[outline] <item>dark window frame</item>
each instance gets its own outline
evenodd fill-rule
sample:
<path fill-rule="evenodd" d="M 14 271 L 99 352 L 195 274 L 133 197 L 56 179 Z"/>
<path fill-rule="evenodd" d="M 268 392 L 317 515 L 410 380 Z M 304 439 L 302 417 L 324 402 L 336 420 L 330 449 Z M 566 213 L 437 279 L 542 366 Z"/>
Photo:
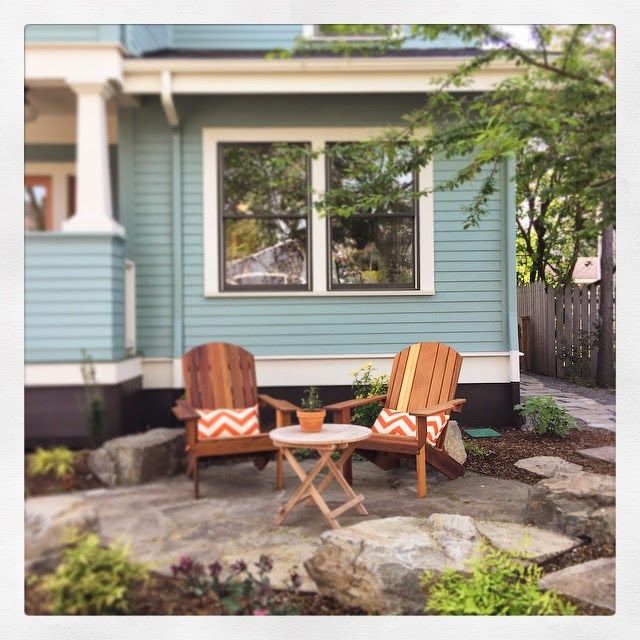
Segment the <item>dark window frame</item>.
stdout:
<path fill-rule="evenodd" d="M 218 213 L 217 217 L 218 233 L 218 255 L 219 291 L 224 293 L 255 292 L 308 292 L 313 290 L 312 275 L 312 199 L 311 188 L 312 172 L 311 156 L 307 157 L 306 167 L 307 215 L 281 215 L 261 214 L 244 217 L 224 214 L 224 156 L 223 149 L 225 145 L 262 146 L 277 144 L 290 144 L 303 145 L 311 149 L 311 141 L 236 141 L 219 141 L 216 146 L 218 173 L 217 177 L 218 187 Z M 249 219 L 286 220 L 305 220 L 307 233 L 306 252 L 306 284 L 284 285 L 245 285 L 229 286 L 226 281 L 226 248 L 224 223 L 226 219 L 237 220 Z"/>
<path fill-rule="evenodd" d="M 386 291 L 420 291 L 420 239 L 419 228 L 420 220 L 418 199 L 414 198 L 412 204 L 412 212 L 399 214 L 354 214 L 362 218 L 373 219 L 395 219 L 406 218 L 414 220 L 413 229 L 412 259 L 414 274 L 413 283 L 407 284 L 333 284 L 332 279 L 332 236 L 331 221 L 334 216 L 326 215 L 326 249 L 327 291 L 369 291 L 373 292 Z M 331 160 L 328 153 L 325 158 L 325 188 L 327 192 L 331 187 Z M 419 172 L 414 170 L 412 174 L 414 190 L 419 190 Z M 331 142 L 327 141 L 324 145 L 343 144 L 350 141 L 339 141 Z M 358 143 L 357 139 L 351 142 Z"/>

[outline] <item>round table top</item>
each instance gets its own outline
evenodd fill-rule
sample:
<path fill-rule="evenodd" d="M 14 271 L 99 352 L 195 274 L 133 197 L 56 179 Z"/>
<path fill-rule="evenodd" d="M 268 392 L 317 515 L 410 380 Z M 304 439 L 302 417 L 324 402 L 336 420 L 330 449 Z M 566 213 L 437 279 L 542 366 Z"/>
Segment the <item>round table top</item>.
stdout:
<path fill-rule="evenodd" d="M 270 431 L 269 435 L 273 442 L 286 445 L 315 446 L 348 443 L 365 440 L 371 436 L 371 430 L 365 427 L 349 424 L 344 424 L 324 423 L 321 431 L 310 433 L 302 431 L 299 425 L 277 428 Z"/>

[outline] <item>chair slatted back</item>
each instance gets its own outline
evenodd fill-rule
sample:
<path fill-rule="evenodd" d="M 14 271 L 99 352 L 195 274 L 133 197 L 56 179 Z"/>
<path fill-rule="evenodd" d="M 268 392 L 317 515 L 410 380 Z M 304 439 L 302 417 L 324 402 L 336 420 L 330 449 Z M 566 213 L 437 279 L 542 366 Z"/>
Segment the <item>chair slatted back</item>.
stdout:
<path fill-rule="evenodd" d="M 416 343 L 404 349 L 395 356 L 389 382 L 389 388 L 386 405 L 387 408 L 405 412 L 425 408 L 454 399 L 463 357 L 454 349 L 442 343 Z"/>
<path fill-rule="evenodd" d="M 183 355 L 182 362 L 186 399 L 192 407 L 206 409 L 233 409 L 250 407 L 257 403 L 257 392 L 254 357 L 251 353 L 238 346 L 226 343 L 208 343 L 194 348 Z"/>

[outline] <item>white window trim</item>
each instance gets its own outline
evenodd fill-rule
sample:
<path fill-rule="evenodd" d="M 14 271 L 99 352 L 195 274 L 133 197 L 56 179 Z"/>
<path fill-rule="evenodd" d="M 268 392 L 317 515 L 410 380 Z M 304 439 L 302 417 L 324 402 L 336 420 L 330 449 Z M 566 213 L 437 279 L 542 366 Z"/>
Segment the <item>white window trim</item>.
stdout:
<path fill-rule="evenodd" d="M 52 211 L 53 228 L 52 231 L 60 231 L 64 222 L 67 218 L 68 203 L 67 184 L 67 180 L 69 176 L 75 176 L 76 172 L 76 166 L 75 162 L 25 162 L 24 171 L 24 176 L 47 176 L 51 178 L 51 182 L 53 194 Z"/>
<path fill-rule="evenodd" d="M 218 172 L 217 144 L 225 142 L 297 142 L 310 143 L 313 150 L 322 150 L 327 142 L 364 140 L 383 132 L 383 127 L 333 127 L 245 128 L 203 128 L 203 238 L 204 260 L 204 297 L 300 297 L 323 296 L 396 296 L 431 295 L 435 294 L 434 277 L 434 209 L 432 192 L 419 198 L 418 207 L 419 290 L 327 290 L 327 232 L 326 219 L 319 216 L 315 204 L 316 197 L 325 191 L 325 157 L 323 153 L 311 161 L 311 185 L 315 196 L 310 218 L 312 291 L 221 291 L 219 281 Z M 431 190 L 433 186 L 433 165 L 430 163 L 419 171 L 419 188 Z"/>
<path fill-rule="evenodd" d="M 303 38 L 308 41 L 327 42 L 368 42 L 385 41 L 388 36 L 370 35 L 350 35 L 340 36 L 324 35 L 320 33 L 318 28 L 321 24 L 305 24 L 303 27 Z M 402 38 L 403 34 L 402 25 L 396 24 L 391 25 L 391 36 L 398 39 Z"/>

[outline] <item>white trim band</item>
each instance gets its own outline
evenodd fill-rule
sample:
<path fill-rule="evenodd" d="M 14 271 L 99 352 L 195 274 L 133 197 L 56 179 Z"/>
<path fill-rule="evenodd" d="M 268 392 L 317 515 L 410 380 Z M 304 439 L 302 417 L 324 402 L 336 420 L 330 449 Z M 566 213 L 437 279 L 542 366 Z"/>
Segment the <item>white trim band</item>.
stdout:
<path fill-rule="evenodd" d="M 81 367 L 82 363 L 25 364 L 25 387 L 52 386 L 76 386 L 84 384 Z M 142 361 L 140 357 L 136 357 L 116 362 L 93 362 L 97 384 L 104 385 L 113 385 L 141 376 L 143 372 Z"/>

